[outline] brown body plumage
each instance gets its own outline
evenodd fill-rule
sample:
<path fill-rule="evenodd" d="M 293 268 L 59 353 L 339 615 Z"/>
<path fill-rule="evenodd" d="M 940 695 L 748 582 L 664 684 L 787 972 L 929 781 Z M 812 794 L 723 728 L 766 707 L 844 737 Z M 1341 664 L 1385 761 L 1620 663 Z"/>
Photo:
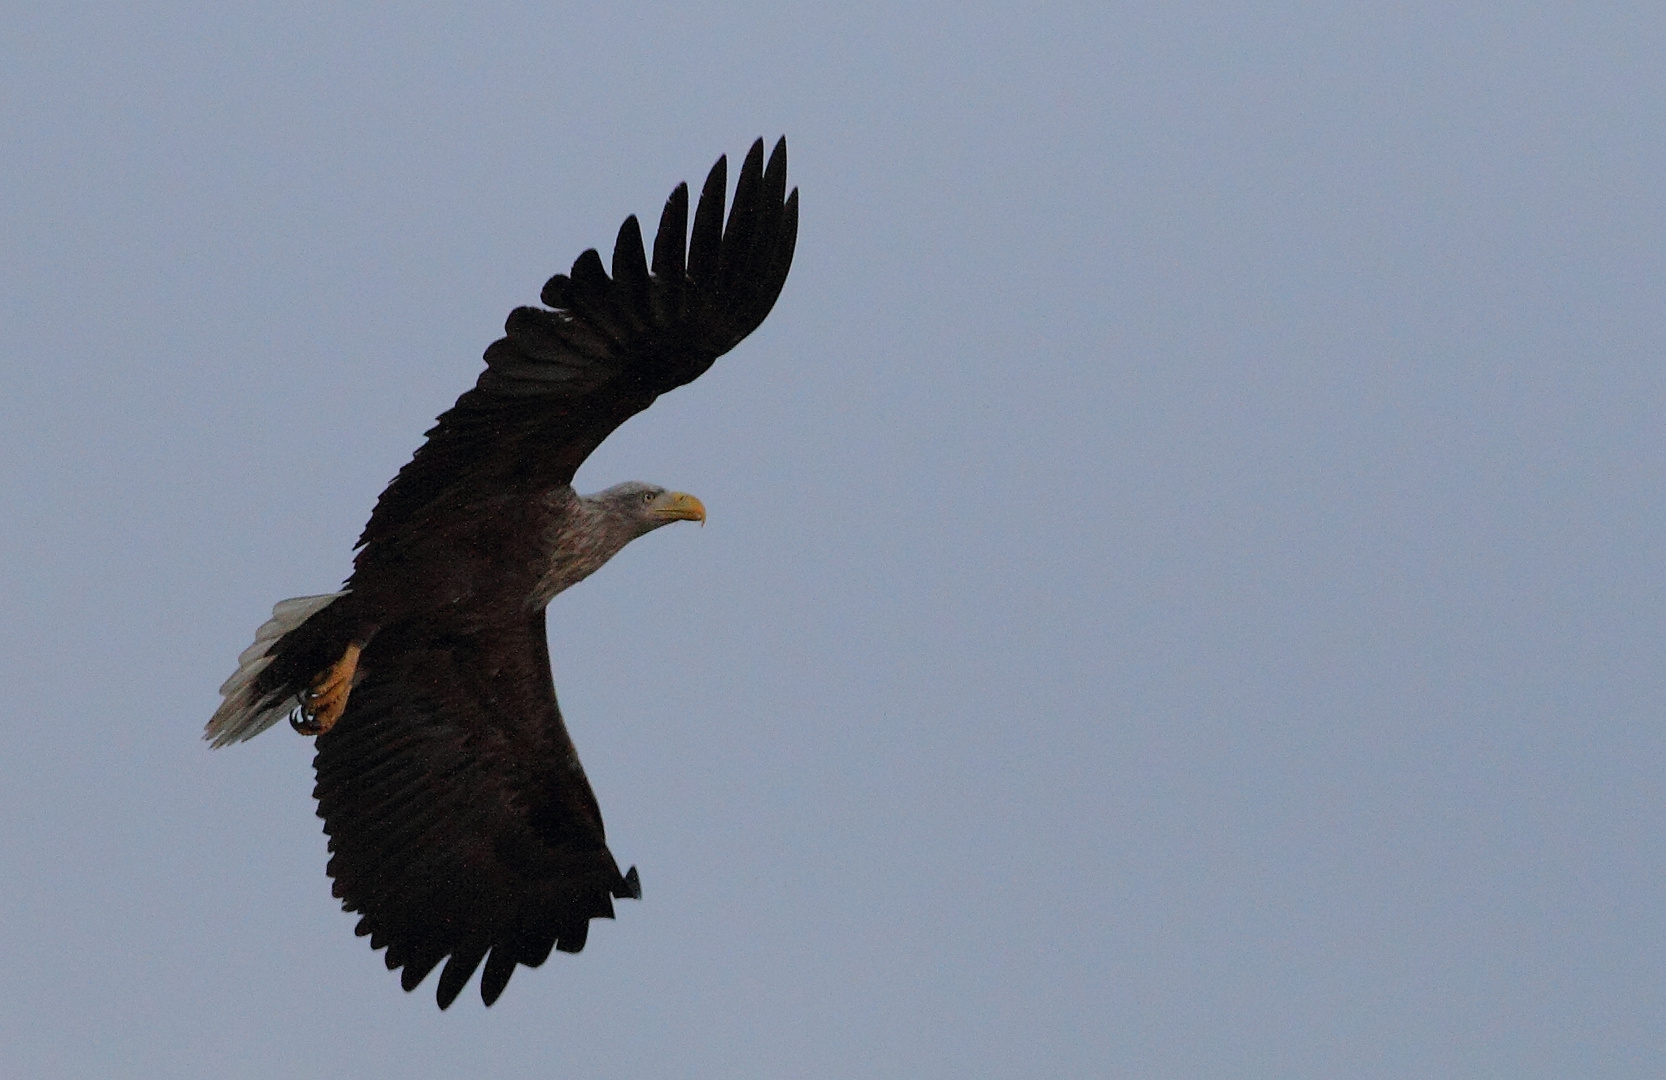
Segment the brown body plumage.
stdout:
<path fill-rule="evenodd" d="M 553 310 L 517 308 L 485 356 L 487 368 L 383 493 L 361 537 L 353 573 L 340 593 L 283 602 L 243 656 L 206 733 L 216 746 L 250 737 L 287 715 L 318 728 L 315 795 L 330 843 L 334 891 L 410 990 L 444 959 L 437 1000 L 447 1007 L 483 959 L 482 998 L 494 1002 L 516 965 L 538 966 L 553 949 L 582 949 L 590 918 L 612 916 L 614 898 L 640 896 L 635 870 L 622 875 L 606 845 L 601 816 L 557 707 L 547 651 L 543 609 L 557 593 L 593 572 L 632 539 L 673 520 L 704 519 L 693 497 L 634 482 L 582 497 L 569 486 L 579 464 L 610 432 L 666 391 L 693 380 L 763 321 L 784 284 L 796 238 L 797 192 L 786 195 L 784 139 L 764 166 L 761 139 L 744 162 L 726 227 L 723 221 L 726 162 L 720 158 L 706 181 L 689 236 L 687 186 L 675 189 L 661 218 L 650 270 L 634 216 L 621 227 L 609 277 L 593 249 L 546 285 L 541 298 Z M 331 670 L 342 676 L 321 707 L 319 692 Z"/>

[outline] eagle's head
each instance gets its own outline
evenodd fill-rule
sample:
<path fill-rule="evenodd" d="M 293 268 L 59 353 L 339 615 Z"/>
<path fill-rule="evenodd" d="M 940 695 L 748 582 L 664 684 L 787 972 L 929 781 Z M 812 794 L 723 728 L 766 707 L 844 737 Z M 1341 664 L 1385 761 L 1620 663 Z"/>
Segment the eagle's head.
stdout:
<path fill-rule="evenodd" d="M 675 521 L 692 520 L 705 523 L 705 508 L 698 498 L 686 493 L 672 491 L 653 485 L 632 481 L 616 485 L 591 497 L 615 518 L 627 521 L 638 536 Z"/>

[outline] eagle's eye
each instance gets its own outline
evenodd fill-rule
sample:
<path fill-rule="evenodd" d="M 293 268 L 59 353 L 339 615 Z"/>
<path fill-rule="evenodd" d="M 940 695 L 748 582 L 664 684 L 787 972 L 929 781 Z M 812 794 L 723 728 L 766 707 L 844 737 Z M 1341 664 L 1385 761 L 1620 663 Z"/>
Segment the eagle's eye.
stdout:
<path fill-rule="evenodd" d="M 652 503 L 654 495 L 650 492 L 644 492 L 641 497 L 644 504 Z"/>

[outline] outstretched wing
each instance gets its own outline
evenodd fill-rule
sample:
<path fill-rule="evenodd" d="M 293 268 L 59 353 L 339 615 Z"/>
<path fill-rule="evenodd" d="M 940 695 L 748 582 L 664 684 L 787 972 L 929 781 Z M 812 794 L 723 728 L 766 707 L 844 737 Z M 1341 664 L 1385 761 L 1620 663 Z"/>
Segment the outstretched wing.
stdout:
<path fill-rule="evenodd" d="M 370 936 L 373 950 L 385 947 L 389 970 L 403 968 L 402 985 L 410 991 L 447 957 L 436 991 L 440 1008 L 449 1006 L 483 959 L 487 964 L 479 986 L 486 1005 L 494 1003 L 518 963 L 536 968 L 554 948 L 577 953 L 585 943 L 589 919 L 613 916 L 612 899 L 641 896 L 634 868 L 623 877 L 606 845 L 600 812 L 559 714 L 550 669 L 542 611 L 513 625 L 457 636 L 435 627 L 390 627 L 365 648 L 362 678 L 337 726 L 317 739 L 315 795 L 333 855 L 327 867 L 345 909 L 363 914 L 355 932 Z"/>
<path fill-rule="evenodd" d="M 505 336 L 485 350 L 486 371 L 427 434 L 427 441 L 386 489 L 360 539 L 360 565 L 380 543 L 421 519 L 429 508 L 451 512 L 478 504 L 484 493 L 519 493 L 568 484 L 582 461 L 617 427 L 665 392 L 695 379 L 763 322 L 781 291 L 793 257 L 798 219 L 797 191 L 786 192 L 786 145 L 783 137 L 764 166 L 762 139 L 753 144 L 742 166 L 725 227 L 726 158 L 720 157 L 706 179 L 689 235 L 687 184 L 675 188 L 661 215 L 650 267 L 636 217 L 626 218 L 617 236 L 610 277 L 595 249 L 582 253 L 568 274 L 551 277 L 540 297 L 551 310 L 521 306 L 509 314 Z"/>

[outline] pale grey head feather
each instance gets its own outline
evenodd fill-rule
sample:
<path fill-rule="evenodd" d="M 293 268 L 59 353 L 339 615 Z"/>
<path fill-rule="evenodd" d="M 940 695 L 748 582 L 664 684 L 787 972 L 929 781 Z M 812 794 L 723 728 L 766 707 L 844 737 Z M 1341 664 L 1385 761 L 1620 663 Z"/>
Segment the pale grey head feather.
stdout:
<path fill-rule="evenodd" d="M 669 493 L 665 488 L 632 480 L 586 496 L 576 496 L 569 487 L 549 496 L 558 511 L 557 523 L 549 538 L 550 564 L 529 604 L 535 608 L 546 606 L 553 597 L 596 571 L 631 541 L 676 519 L 654 513 Z"/>

